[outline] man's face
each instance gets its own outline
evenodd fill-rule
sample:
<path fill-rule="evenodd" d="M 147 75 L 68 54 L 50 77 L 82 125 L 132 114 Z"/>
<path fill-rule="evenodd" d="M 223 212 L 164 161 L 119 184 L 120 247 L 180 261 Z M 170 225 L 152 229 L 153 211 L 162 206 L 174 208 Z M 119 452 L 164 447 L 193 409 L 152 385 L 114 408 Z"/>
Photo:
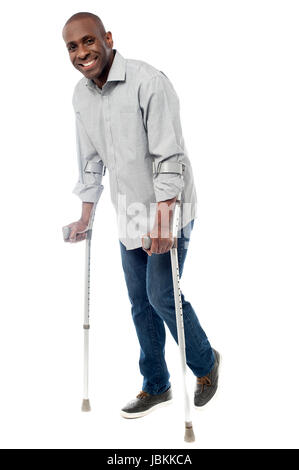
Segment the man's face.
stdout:
<path fill-rule="evenodd" d="M 113 42 L 111 33 L 109 32 L 103 37 L 97 23 L 91 18 L 85 18 L 83 19 L 75 19 L 65 26 L 63 30 L 63 37 L 67 47 L 71 61 L 75 68 L 79 70 L 86 78 L 92 79 L 100 76 L 108 63 L 110 56 L 112 52 Z"/>

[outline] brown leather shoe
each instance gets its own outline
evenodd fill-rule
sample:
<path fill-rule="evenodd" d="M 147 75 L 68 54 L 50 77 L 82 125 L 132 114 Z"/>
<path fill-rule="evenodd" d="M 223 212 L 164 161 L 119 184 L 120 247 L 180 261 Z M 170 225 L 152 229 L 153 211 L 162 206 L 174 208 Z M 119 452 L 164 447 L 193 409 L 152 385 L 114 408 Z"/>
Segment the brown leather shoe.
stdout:
<path fill-rule="evenodd" d="M 218 384 L 218 376 L 220 360 L 220 354 L 214 348 L 213 350 L 215 358 L 215 362 L 213 367 L 211 371 L 205 376 L 201 377 L 197 377 L 196 382 L 196 386 L 194 396 L 194 406 L 199 408 L 203 406 L 210 401 L 212 397 L 213 397 L 217 390 Z"/>

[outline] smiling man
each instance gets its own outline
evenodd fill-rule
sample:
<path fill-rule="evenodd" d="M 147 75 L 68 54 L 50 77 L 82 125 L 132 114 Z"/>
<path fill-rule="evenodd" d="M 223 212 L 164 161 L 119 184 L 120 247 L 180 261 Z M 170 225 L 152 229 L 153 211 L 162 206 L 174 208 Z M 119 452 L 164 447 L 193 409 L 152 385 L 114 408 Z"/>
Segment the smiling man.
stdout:
<path fill-rule="evenodd" d="M 79 179 L 73 191 L 82 200 L 82 211 L 80 219 L 70 224 L 71 232 L 69 239 L 73 243 L 85 239 L 83 231 L 87 228 L 93 205 L 97 203 L 101 194 L 102 166 L 107 167 L 109 174 L 111 198 L 118 217 L 119 241 L 122 264 L 129 297 L 132 307 L 132 315 L 140 345 L 140 370 L 143 377 L 142 391 L 120 411 L 124 418 L 137 418 L 171 402 L 172 394 L 165 357 L 165 322 L 177 342 L 177 336 L 170 256 L 169 251 L 173 243 L 171 230 L 172 212 L 176 199 L 180 194 L 182 206 L 177 245 L 180 277 L 182 273 L 190 236 L 196 215 L 196 196 L 191 165 L 185 149 L 181 128 L 178 97 L 170 81 L 165 74 L 143 61 L 124 58 L 113 46 L 112 33 L 106 31 L 100 18 L 91 13 L 81 12 L 70 17 L 63 28 L 63 36 L 72 64 L 83 76 L 76 85 L 73 96 L 73 105 L 76 117 L 76 129 L 79 171 Z M 212 348 L 191 304 L 182 296 L 187 363 L 196 377 L 194 405 L 200 407 L 206 404 L 215 394 L 218 384 L 219 353 Z M 143 249 L 143 234 L 149 234 L 152 244 L 149 250 Z"/>

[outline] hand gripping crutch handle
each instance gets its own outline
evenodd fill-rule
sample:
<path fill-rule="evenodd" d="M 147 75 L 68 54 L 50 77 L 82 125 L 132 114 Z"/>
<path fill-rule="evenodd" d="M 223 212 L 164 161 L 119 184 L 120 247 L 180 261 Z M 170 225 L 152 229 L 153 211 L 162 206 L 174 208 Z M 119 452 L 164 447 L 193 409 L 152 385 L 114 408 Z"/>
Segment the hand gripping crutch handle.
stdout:
<path fill-rule="evenodd" d="M 96 205 L 94 202 L 90 216 L 88 225 L 86 229 L 76 233 L 78 234 L 87 232 L 87 239 L 89 235 L 90 236 L 94 220 Z M 64 226 L 63 228 L 62 226 L 63 238 L 65 242 L 68 241 L 71 231 L 71 227 L 67 226 Z"/>
<path fill-rule="evenodd" d="M 151 238 L 147 235 L 143 237 L 143 247 L 145 250 L 149 250 L 151 248 L 152 242 Z M 176 241 L 174 241 L 173 247 L 177 246 L 176 245 Z"/>
<path fill-rule="evenodd" d="M 62 226 L 63 238 L 65 242 L 67 242 L 69 238 L 71 231 L 71 227 L 65 226 L 63 228 Z M 89 234 L 91 231 L 92 230 L 88 228 L 89 226 L 84 230 L 79 232 L 77 232 L 77 234 L 81 234 L 86 232 L 87 233 L 87 237 L 85 238 L 88 238 Z"/>
<path fill-rule="evenodd" d="M 172 225 L 173 225 L 172 230 L 174 241 L 172 248 L 176 248 L 177 246 L 177 240 L 176 242 L 178 231 L 178 224 L 180 213 L 180 201 L 177 197 L 177 200 L 174 207 Z M 141 238 L 143 238 L 143 247 L 145 250 L 149 250 L 151 248 L 152 242 L 151 238 L 147 235 Z"/>

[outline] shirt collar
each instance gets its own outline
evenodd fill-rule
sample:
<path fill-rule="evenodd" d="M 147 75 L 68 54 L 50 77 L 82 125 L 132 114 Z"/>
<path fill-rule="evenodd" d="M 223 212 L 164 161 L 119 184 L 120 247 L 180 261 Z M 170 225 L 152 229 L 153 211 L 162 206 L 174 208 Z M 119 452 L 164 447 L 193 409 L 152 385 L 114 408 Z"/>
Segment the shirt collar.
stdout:
<path fill-rule="evenodd" d="M 124 57 L 115 49 L 112 50 L 116 52 L 115 53 L 114 58 L 107 78 L 107 82 L 114 81 L 125 81 L 126 73 L 126 61 Z M 86 79 L 85 81 L 85 85 L 89 87 L 93 88 L 96 86 L 92 79 Z"/>

